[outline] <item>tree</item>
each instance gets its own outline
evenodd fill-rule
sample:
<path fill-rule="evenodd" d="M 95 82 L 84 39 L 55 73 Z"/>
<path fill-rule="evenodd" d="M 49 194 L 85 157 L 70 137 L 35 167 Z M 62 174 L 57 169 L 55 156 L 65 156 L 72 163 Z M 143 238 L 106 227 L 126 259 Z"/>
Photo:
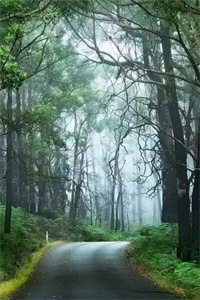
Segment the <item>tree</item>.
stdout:
<path fill-rule="evenodd" d="M 0 22 L 3 23 L 1 35 L 0 65 L 1 69 L 0 85 L 0 89 L 8 89 L 7 120 L 6 120 L 7 128 L 7 169 L 6 178 L 7 198 L 6 203 L 5 226 L 5 232 L 10 233 L 11 217 L 11 209 L 13 204 L 13 164 L 14 150 L 13 148 L 14 132 L 19 129 L 13 127 L 14 122 L 20 120 L 14 120 L 12 112 L 14 105 L 12 98 L 15 89 L 16 90 L 17 100 L 17 108 L 19 113 L 20 107 L 20 98 L 18 90 L 28 75 L 22 69 L 20 61 L 23 56 L 27 57 L 27 49 L 37 40 L 38 36 L 33 39 L 31 43 L 23 44 L 25 33 L 25 24 L 28 28 L 28 24 L 31 18 L 36 16 L 47 8 L 51 1 L 42 1 L 39 3 L 34 4 L 29 1 L 1 1 L 0 8 L 1 6 L 1 11 Z M 43 56 L 43 52 L 38 63 L 38 67 L 41 63 Z"/>
<path fill-rule="evenodd" d="M 166 150 L 171 143 L 174 150 L 174 163 L 171 164 L 167 156 L 168 165 L 173 167 L 175 172 L 177 181 L 175 191 L 175 185 L 174 183 L 174 200 L 178 192 L 178 198 L 179 250 L 178 255 L 184 260 L 188 260 L 190 255 L 190 234 L 189 185 L 187 171 L 187 155 L 191 153 L 187 146 L 184 136 L 184 114 L 178 101 L 177 90 L 181 89 L 183 84 L 189 83 L 193 86 L 199 86 L 199 71 L 195 59 L 196 54 L 189 49 L 190 36 L 187 34 L 187 41 L 183 37 L 184 30 L 180 22 L 180 16 L 184 16 L 186 26 L 190 27 L 192 21 L 191 14 L 199 14 L 199 6 L 191 5 L 186 1 L 175 1 L 172 6 L 170 1 L 166 0 L 161 3 L 157 1 L 151 1 L 145 6 L 140 2 L 134 1 L 123 3 L 119 1 L 115 3 L 112 1 L 93 2 L 86 12 L 81 12 L 81 21 L 84 22 L 83 15 L 91 19 L 92 26 L 90 28 L 85 25 L 84 32 L 80 33 L 68 18 L 67 21 L 78 37 L 90 50 L 96 53 L 93 59 L 96 63 L 105 64 L 118 68 L 117 78 L 121 77 L 126 78 L 127 82 L 136 82 L 154 85 L 158 87 L 157 97 L 160 99 L 159 106 L 165 104 L 161 102 L 161 93 L 164 92 L 169 119 L 169 130 L 172 125 L 172 133 L 169 144 L 162 133 L 163 125 L 161 122 L 160 143 Z M 154 53 L 148 57 L 139 55 L 142 49 L 145 51 L 144 37 L 142 42 L 142 37 L 149 34 L 153 35 L 152 46 L 156 49 L 158 40 L 162 44 L 161 61 L 164 65 L 165 69 L 163 70 L 162 65 L 154 65 Z M 175 60 L 176 53 L 180 53 L 181 57 L 186 56 L 186 59 L 181 61 L 182 65 Z M 105 51 L 103 45 L 108 44 L 116 50 L 114 54 L 109 51 Z M 184 73 L 183 66 L 189 63 L 190 69 L 189 76 Z M 188 120 L 190 117 L 191 108 L 188 112 Z M 136 46 L 136 52 L 133 48 L 133 42 Z M 93 38 L 86 39 L 89 35 Z M 101 43 L 99 43 L 99 35 L 101 39 Z M 172 55 L 172 51 L 175 51 L 175 55 Z M 155 56 L 159 53 L 155 51 Z M 175 176 L 173 182 L 175 183 Z"/>

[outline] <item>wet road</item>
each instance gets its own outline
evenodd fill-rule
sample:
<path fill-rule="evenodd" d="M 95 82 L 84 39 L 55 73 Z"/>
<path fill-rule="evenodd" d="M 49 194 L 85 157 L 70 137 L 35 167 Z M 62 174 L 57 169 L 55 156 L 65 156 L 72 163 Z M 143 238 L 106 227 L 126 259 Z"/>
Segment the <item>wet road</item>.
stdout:
<path fill-rule="evenodd" d="M 84 243 L 71 243 L 58 246 L 47 251 L 44 257 L 36 268 L 34 274 L 25 286 L 16 294 L 11 299 L 32 299 L 37 300 L 44 299 L 48 300 L 57 299 L 88 299 L 108 299 L 124 299 L 128 300 L 137 299 L 176 299 L 176 297 L 165 292 L 145 278 L 144 278 L 130 267 L 124 254 L 124 249 L 128 243 L 124 242 L 96 242 Z"/>

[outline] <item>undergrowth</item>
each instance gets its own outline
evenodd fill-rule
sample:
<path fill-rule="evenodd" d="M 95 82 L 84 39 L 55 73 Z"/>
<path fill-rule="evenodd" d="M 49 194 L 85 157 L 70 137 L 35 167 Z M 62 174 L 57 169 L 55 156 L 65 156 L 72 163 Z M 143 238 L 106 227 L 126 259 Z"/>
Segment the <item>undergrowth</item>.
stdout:
<path fill-rule="evenodd" d="M 69 231 L 72 233 L 71 238 L 75 241 L 84 241 L 88 242 L 97 241 L 95 242 L 102 241 L 121 241 L 126 240 L 130 237 L 130 233 L 127 233 L 119 231 L 112 231 L 92 225 L 86 224 L 88 223 L 78 221 L 74 221 L 70 224 L 74 227 Z"/>
<path fill-rule="evenodd" d="M 44 238 L 41 229 L 41 227 L 37 226 L 37 223 L 33 216 L 27 214 L 20 209 L 13 209 L 12 215 L 12 219 L 11 230 L 10 234 L 4 234 L 3 229 L 3 224 L 5 207 L 0 207 L 0 217 L 1 221 L 0 232 L 0 270 L 1 280 L 5 280 L 11 278 L 14 274 L 20 265 L 24 264 L 30 257 L 30 254 L 36 251 L 44 245 Z"/>
<path fill-rule="evenodd" d="M 124 234 L 110 232 L 102 228 L 99 228 L 77 220 L 71 220 L 65 216 L 55 215 L 51 218 L 47 218 L 43 216 L 33 215 L 26 212 L 20 208 L 13 208 L 12 211 L 11 234 L 4 234 L 4 222 L 5 206 L 0 206 L 0 281 L 7 280 L 13 277 L 19 267 L 23 265 L 29 261 L 32 254 L 37 251 L 46 244 L 45 235 L 47 230 L 50 241 L 56 241 L 60 240 L 65 241 L 109 241 L 124 240 L 127 236 Z"/>
<path fill-rule="evenodd" d="M 187 299 L 200 299 L 200 285 L 199 287 L 200 270 L 198 265 L 192 262 L 183 262 L 177 259 L 175 250 L 177 245 L 177 231 L 175 226 L 168 224 L 164 224 L 157 227 L 148 227 L 140 229 L 140 235 L 128 246 L 127 251 L 128 256 L 131 261 L 145 267 L 144 270 L 141 266 L 140 270 L 157 283 L 163 286 L 162 287 L 186 296 L 187 296 Z"/>
<path fill-rule="evenodd" d="M 71 220 L 65 216 L 55 215 L 47 218 L 43 216 L 32 215 L 24 211 L 20 208 L 13 208 L 12 215 L 11 234 L 4 234 L 3 229 L 3 223 L 5 211 L 5 207 L 0 206 L 0 282 L 4 281 L 1 285 L 5 283 L 4 289 L 7 293 L 21 284 L 18 279 L 23 276 L 18 276 L 21 269 L 24 275 L 30 274 L 32 267 L 32 263 L 33 253 L 39 253 L 46 247 L 45 234 L 48 230 L 50 241 L 84 241 L 88 242 L 97 241 L 113 241 L 126 240 L 131 242 L 127 250 L 128 257 L 133 261 L 135 265 L 139 266 L 138 270 L 148 274 L 149 278 L 153 279 L 156 283 L 169 290 L 181 293 L 187 296 L 187 299 L 200 299 L 199 288 L 200 268 L 193 262 L 188 263 L 182 262 L 176 258 L 175 251 L 177 244 L 177 227 L 167 224 L 156 227 L 144 227 L 137 232 L 129 233 L 115 232 L 87 224 L 87 223 L 76 220 Z M 23 267 L 30 271 L 24 271 Z"/>
<path fill-rule="evenodd" d="M 7 281 L 0 282 L 0 299 L 3 300 L 7 299 L 14 293 L 27 281 L 29 277 L 32 273 L 34 269 L 34 268 L 41 258 L 46 250 L 51 247 L 60 244 L 57 242 L 53 242 L 55 243 L 46 243 L 46 245 L 36 252 L 35 252 L 31 255 L 30 256 L 29 261 L 25 264 L 19 267 L 16 272 L 15 277 Z"/>

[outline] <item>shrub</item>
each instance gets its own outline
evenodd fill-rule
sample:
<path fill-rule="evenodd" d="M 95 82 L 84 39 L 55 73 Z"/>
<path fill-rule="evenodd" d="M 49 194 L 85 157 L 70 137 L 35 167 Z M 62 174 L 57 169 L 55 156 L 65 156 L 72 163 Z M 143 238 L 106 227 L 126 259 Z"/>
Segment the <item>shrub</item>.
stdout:
<path fill-rule="evenodd" d="M 5 277 L 11 277 L 19 266 L 25 262 L 31 253 L 35 251 L 40 248 L 43 244 L 43 242 L 40 231 L 37 225 L 33 216 L 28 216 L 31 218 L 28 218 L 27 214 L 21 209 L 18 208 L 13 210 L 11 228 L 11 234 L 5 234 L 3 230 L 3 225 L 1 222 L 0 233 L 0 238 L 1 242 L 0 247 L 0 268 Z M 4 213 L 5 209 L 2 207 L 0 207 L 0 216 L 2 220 L 4 217 Z"/>
<path fill-rule="evenodd" d="M 110 240 L 110 236 L 109 233 L 105 230 L 101 228 L 92 226 L 90 225 L 84 225 L 81 231 L 82 236 L 84 241 L 108 241 Z"/>
<path fill-rule="evenodd" d="M 162 281 L 164 286 L 171 287 L 175 286 L 183 289 L 187 295 L 188 299 L 199 299 L 199 291 L 198 278 L 200 278 L 200 270 L 197 264 L 188 262 L 183 262 L 178 259 L 172 255 L 177 245 L 177 231 L 176 226 L 171 225 L 167 224 L 164 224 L 158 227 L 148 227 L 143 228 L 139 231 L 141 235 L 135 238 L 134 240 L 127 249 L 127 253 L 130 259 L 137 262 L 142 265 L 146 266 L 150 272 L 156 276 L 158 273 L 158 278 L 157 282 Z"/>

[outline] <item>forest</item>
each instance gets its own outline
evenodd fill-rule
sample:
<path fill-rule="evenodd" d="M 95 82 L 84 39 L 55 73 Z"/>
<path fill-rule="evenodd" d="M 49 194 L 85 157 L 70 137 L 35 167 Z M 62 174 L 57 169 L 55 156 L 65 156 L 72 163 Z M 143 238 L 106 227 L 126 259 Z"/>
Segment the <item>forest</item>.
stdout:
<path fill-rule="evenodd" d="M 156 230 L 168 229 L 177 230 L 177 243 L 174 248 L 175 256 L 184 262 L 199 264 L 200 210 L 200 71 L 199 67 L 200 57 L 200 0 L 85 0 L 81 1 L 61 0 L 0 0 L 0 166 L 1 239 L 6 240 L 12 233 L 16 219 L 16 211 L 20 214 L 28 213 L 25 218 L 44 218 L 46 226 L 55 239 L 66 238 L 65 229 L 59 233 L 52 229 L 48 222 L 60 218 L 71 228 L 85 224 L 98 232 L 109 231 L 108 240 L 112 234 L 127 235 L 135 228 L 140 229 L 143 235 L 158 237 Z"/>

